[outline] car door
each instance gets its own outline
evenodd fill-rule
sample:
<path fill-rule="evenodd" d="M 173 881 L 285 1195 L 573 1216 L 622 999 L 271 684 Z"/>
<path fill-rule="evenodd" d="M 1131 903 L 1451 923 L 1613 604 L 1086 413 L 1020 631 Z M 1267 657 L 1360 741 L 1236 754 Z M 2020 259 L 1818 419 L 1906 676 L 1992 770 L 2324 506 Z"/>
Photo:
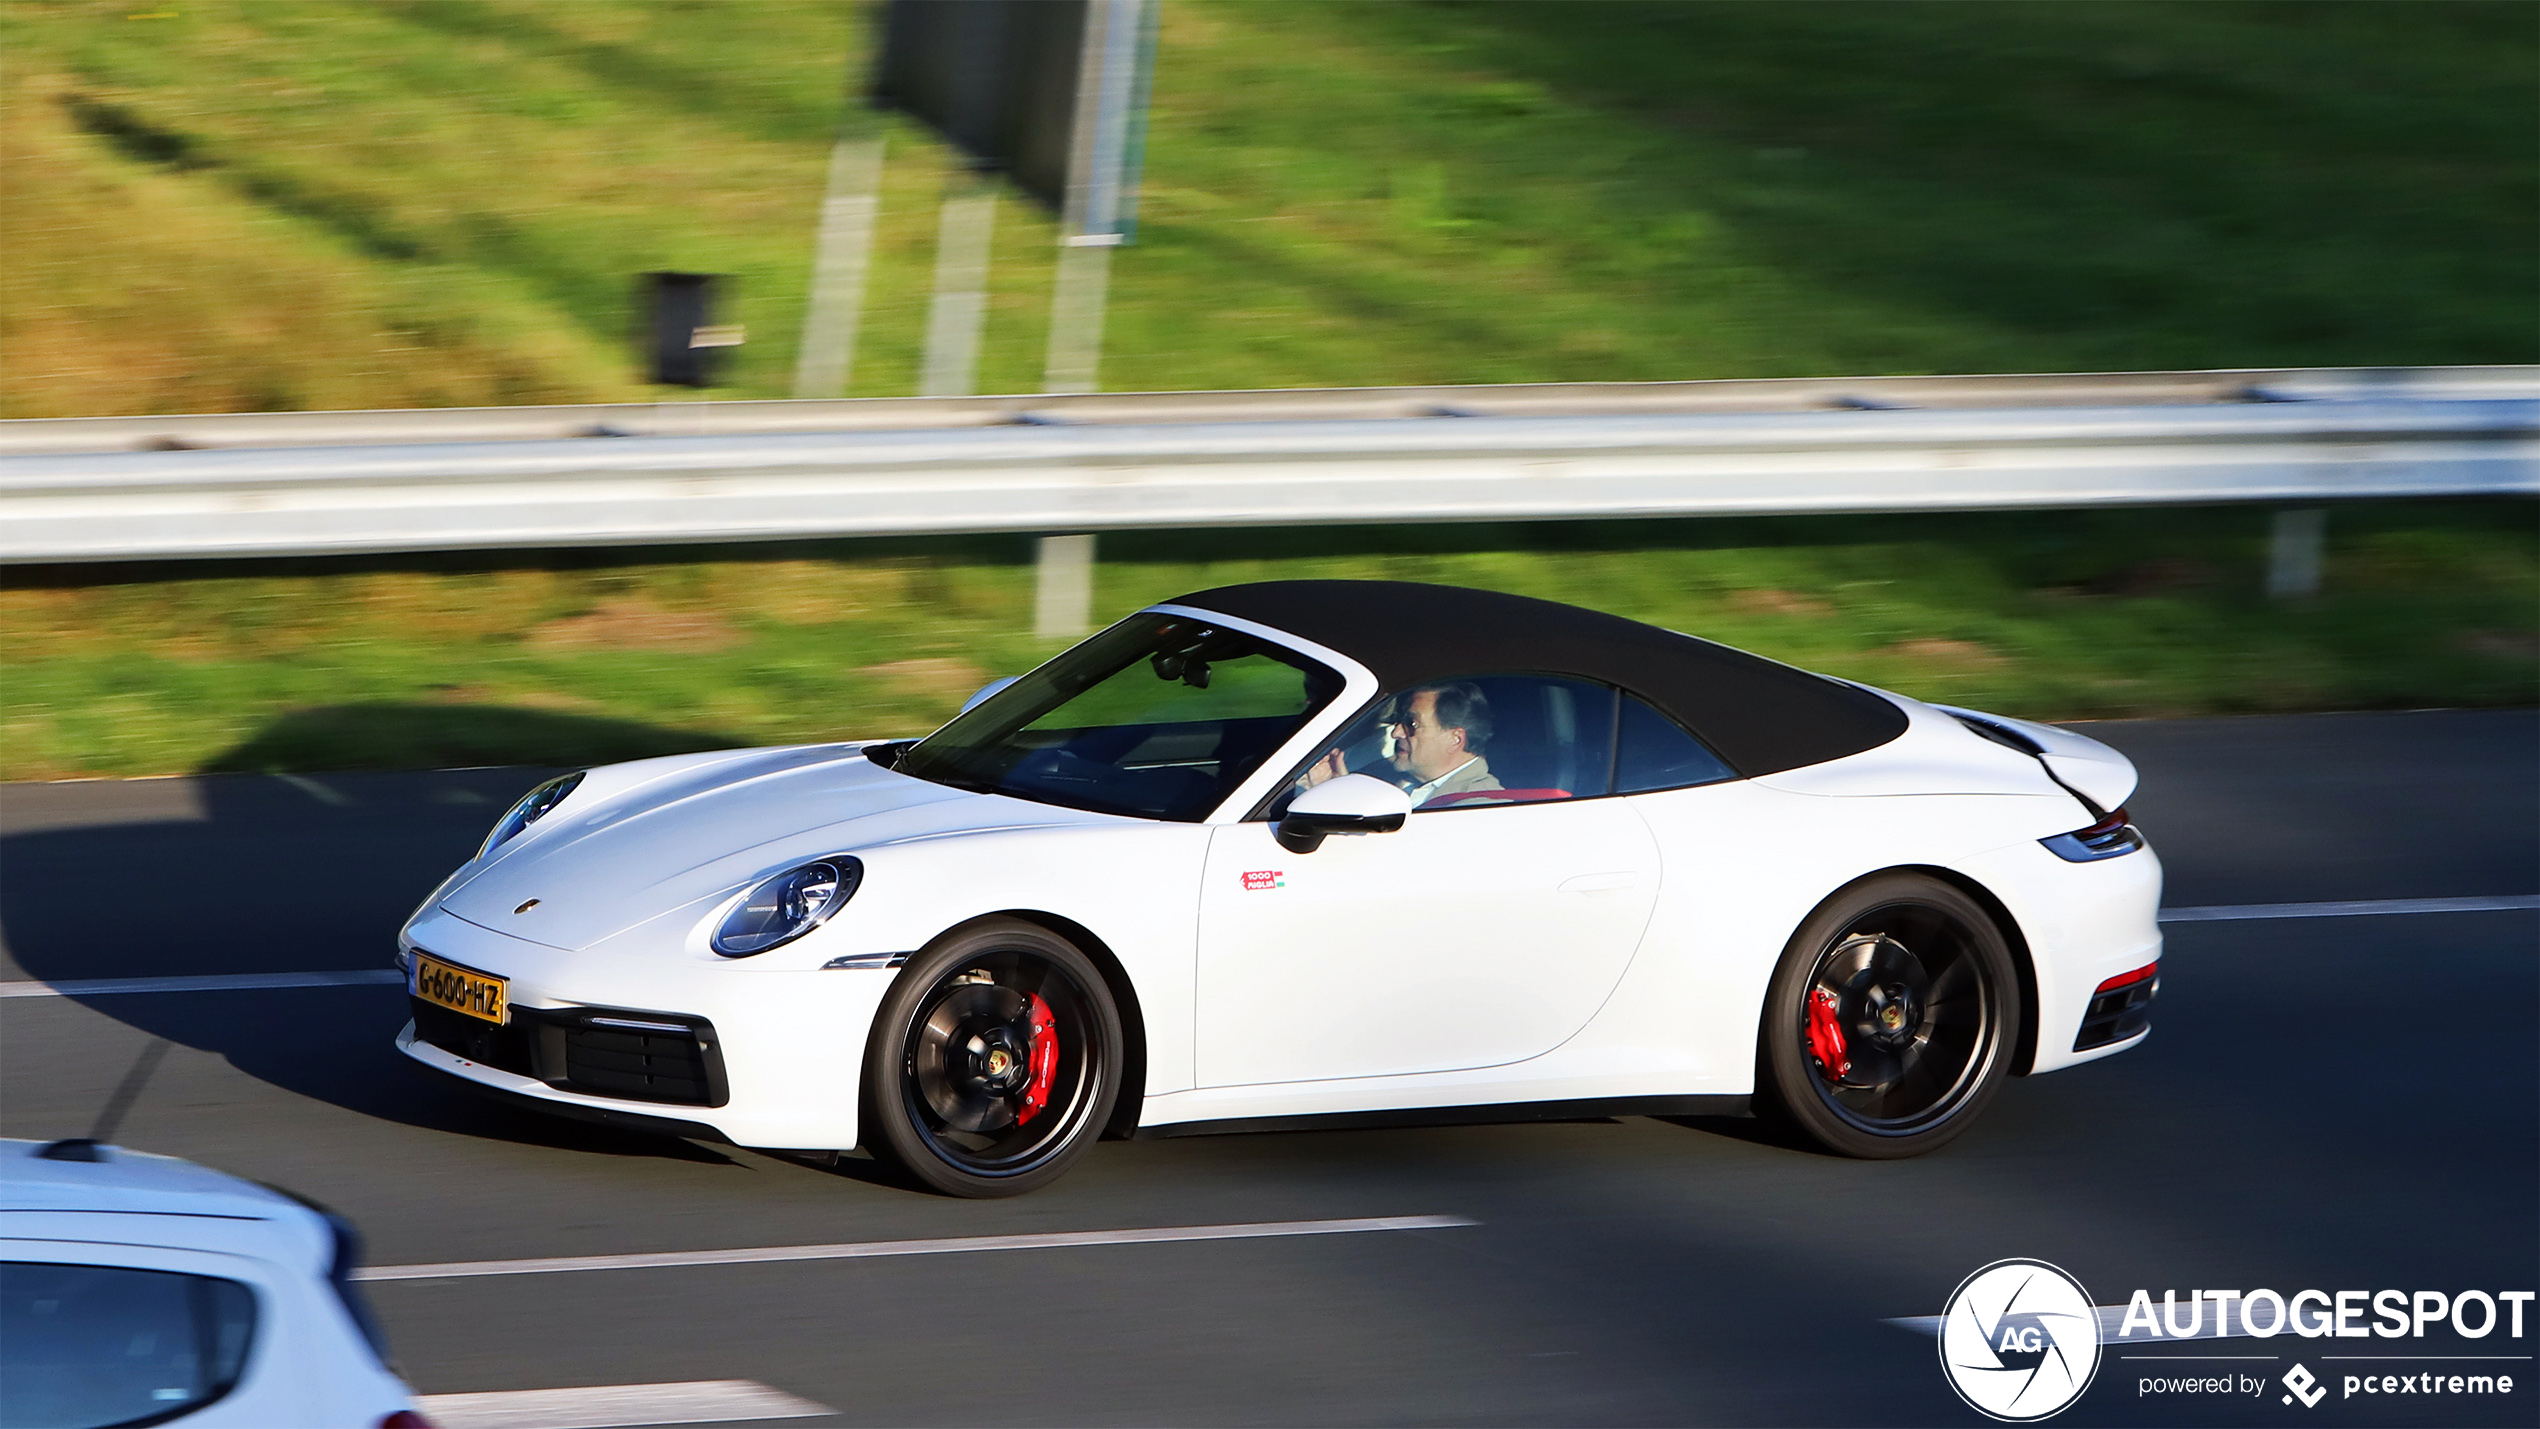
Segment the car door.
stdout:
<path fill-rule="evenodd" d="M 1586 1024 L 1623 975 L 1655 903 L 1661 870 L 1654 837 L 1627 800 L 1598 797 L 1610 786 L 1615 695 L 1605 686 L 1541 676 L 1482 676 L 1464 684 L 1490 693 L 1499 788 L 1450 796 L 1413 812 L 1397 833 L 1329 837 L 1311 854 L 1283 849 L 1266 820 L 1214 829 L 1199 904 L 1196 1047 L 1199 1084 L 1225 1086 L 1440 1072 L 1513 1063 L 1550 1051 Z M 1391 742 L 1343 736 L 1357 772 Z"/>

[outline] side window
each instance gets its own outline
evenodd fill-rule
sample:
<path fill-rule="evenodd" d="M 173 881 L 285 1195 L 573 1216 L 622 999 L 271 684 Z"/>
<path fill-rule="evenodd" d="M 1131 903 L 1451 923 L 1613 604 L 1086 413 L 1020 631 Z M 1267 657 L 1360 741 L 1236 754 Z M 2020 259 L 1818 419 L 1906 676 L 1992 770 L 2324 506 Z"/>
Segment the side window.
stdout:
<path fill-rule="evenodd" d="M 1374 775 L 1406 788 L 1421 810 L 1549 801 L 1602 795 L 1608 790 L 1616 693 L 1602 684 L 1546 675 L 1490 674 L 1434 681 L 1388 694 L 1358 719 L 1297 776 L 1293 793 L 1340 772 Z"/>
<path fill-rule="evenodd" d="M 1718 782 L 1736 778 L 1735 772 L 1711 750 L 1673 720 L 1634 696 L 1624 695 L 1618 724 L 1614 790 L 1618 793 L 1642 792 Z"/>
<path fill-rule="evenodd" d="M 235 1281 L 173 1272 L 105 1266 L 14 1261 L 0 1264 L 0 1423 L 57 1425 L 77 1429 L 171 1419 L 227 1395 L 243 1371 L 257 1318 L 253 1291 Z"/>

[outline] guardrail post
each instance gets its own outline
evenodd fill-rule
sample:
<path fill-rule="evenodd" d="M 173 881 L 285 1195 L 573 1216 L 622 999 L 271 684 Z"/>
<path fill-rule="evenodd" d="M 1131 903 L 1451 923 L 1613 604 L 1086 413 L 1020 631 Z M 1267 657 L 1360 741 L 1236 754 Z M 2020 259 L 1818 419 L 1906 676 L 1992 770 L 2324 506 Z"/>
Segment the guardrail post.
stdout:
<path fill-rule="evenodd" d="M 2281 509 L 2274 514 L 2270 539 L 2267 594 L 2274 599 L 2305 598 L 2317 595 L 2321 590 L 2326 512 L 2324 508 Z"/>
<path fill-rule="evenodd" d="M 968 174 L 955 182 L 960 185 L 944 199 L 940 218 L 934 296 L 930 311 L 921 396 L 965 396 L 975 393 L 977 360 L 986 307 L 990 247 L 996 194 L 985 177 Z"/>
<path fill-rule="evenodd" d="M 799 399 L 843 398 L 850 378 L 876 220 L 885 140 L 877 137 L 839 139 L 833 147 L 816 248 L 812 285 L 799 347 L 793 395 Z"/>
<path fill-rule="evenodd" d="M 1045 639 L 1075 639 L 1087 633 L 1091 623 L 1096 536 L 1090 534 L 1040 536 L 1037 541 L 1036 562 L 1035 635 Z"/>
<path fill-rule="evenodd" d="M 1059 252 L 1043 390 L 1054 393 L 1095 392 L 1112 247 L 1117 235 L 1077 235 L 1065 240 Z"/>

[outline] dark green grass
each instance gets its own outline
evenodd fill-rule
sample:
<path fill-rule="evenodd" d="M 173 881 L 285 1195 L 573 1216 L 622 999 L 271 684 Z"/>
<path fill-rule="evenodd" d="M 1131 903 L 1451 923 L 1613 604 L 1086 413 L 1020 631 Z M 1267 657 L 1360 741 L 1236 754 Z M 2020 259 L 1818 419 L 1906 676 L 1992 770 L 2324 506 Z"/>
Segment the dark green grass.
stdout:
<path fill-rule="evenodd" d="M 1587 19 L 1575 4 L 1529 2 L 1334 9 L 1407 48 L 1455 43 L 1466 63 L 1530 79 L 1547 100 L 1617 117 L 1645 133 L 1629 156 L 1606 147 L 1584 162 L 1638 177 L 1636 210 L 1712 213 L 1807 286 L 1988 329 L 2062 368 L 2322 362 L 2529 361 L 2540 326 L 2533 285 L 2540 146 L 2532 89 L 2540 8 L 2444 4 L 1626 4 Z M 1861 356 L 1864 371 L 1917 360 L 1895 351 Z M 1530 102 L 1505 104 L 1497 128 L 1519 129 Z"/>

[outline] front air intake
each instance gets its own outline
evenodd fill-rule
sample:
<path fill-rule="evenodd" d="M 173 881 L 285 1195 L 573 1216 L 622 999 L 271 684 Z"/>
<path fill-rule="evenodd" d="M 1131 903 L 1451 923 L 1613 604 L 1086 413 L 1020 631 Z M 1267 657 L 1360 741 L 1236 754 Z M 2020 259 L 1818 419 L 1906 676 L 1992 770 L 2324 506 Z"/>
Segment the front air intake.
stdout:
<path fill-rule="evenodd" d="M 718 1105 L 708 1068 L 709 1030 L 667 1022 L 602 1015 L 566 1024 L 563 1035 L 563 1079 L 558 1085 L 596 1095 L 695 1105 Z"/>
<path fill-rule="evenodd" d="M 410 1003 L 418 1040 L 486 1066 L 539 1080 L 556 1089 L 615 1099 L 720 1108 L 729 1100 L 717 1036 L 707 1019 L 686 1015 L 602 1008 L 540 1009 L 512 1006 L 507 1023 L 498 1025 L 412 997 Z"/>

